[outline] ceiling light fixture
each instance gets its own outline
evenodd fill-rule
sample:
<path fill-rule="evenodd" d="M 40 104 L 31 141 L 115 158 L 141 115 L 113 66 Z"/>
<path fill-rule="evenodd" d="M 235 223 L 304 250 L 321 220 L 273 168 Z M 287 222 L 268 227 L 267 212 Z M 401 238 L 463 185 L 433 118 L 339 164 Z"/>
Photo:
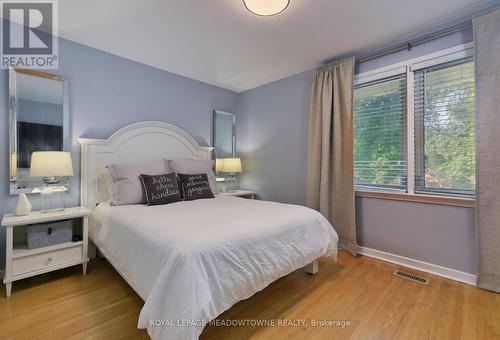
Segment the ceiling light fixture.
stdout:
<path fill-rule="evenodd" d="M 252 13 L 259 16 L 272 16 L 281 13 L 286 10 L 290 3 L 290 0 L 242 0 L 247 10 Z"/>

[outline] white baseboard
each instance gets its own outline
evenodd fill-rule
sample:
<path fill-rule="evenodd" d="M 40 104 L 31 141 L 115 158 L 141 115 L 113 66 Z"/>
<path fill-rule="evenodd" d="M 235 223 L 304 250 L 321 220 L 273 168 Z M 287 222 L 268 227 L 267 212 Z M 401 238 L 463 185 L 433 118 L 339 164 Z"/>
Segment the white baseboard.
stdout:
<path fill-rule="evenodd" d="M 440 276 L 474 286 L 476 286 L 477 279 L 476 275 L 429 263 L 381 251 L 369 248 L 358 246 L 358 253 L 369 257 L 392 263 L 431 274 Z"/>

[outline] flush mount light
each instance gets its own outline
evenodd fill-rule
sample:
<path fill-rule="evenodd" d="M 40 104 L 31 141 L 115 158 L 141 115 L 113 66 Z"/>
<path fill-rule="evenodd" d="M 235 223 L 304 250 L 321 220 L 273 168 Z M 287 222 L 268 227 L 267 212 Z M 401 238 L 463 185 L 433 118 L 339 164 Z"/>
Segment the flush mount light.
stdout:
<path fill-rule="evenodd" d="M 289 6 L 290 0 L 243 0 L 243 2 L 248 11 L 256 15 L 263 16 L 271 16 L 276 15 L 282 12 Z"/>

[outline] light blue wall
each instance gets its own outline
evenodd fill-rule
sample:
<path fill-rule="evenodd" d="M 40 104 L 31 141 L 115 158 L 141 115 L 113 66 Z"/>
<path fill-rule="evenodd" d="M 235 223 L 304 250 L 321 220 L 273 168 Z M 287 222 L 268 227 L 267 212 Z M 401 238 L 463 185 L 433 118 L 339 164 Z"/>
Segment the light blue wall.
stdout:
<path fill-rule="evenodd" d="M 20 122 L 36 123 L 41 124 L 56 125 L 63 126 L 63 106 L 55 104 L 34 101 L 23 99 L 19 99 L 18 104 L 18 109 L 17 120 Z"/>
<path fill-rule="evenodd" d="M 242 164 L 244 172 L 241 177 L 241 186 L 247 188 L 256 190 L 260 198 L 264 199 L 296 204 L 305 204 L 306 187 L 308 131 L 308 118 L 309 102 L 312 80 L 312 72 L 306 72 L 239 94 L 238 98 L 237 119 L 237 149 L 242 159 Z"/>
<path fill-rule="evenodd" d="M 173 124 L 187 131 L 202 145 L 209 145 L 211 136 L 212 110 L 217 109 L 232 112 L 236 111 L 236 93 L 167 72 L 62 39 L 59 43 L 59 69 L 53 72 L 69 80 L 69 87 L 71 130 L 71 146 L 75 172 L 68 204 L 75 205 L 79 203 L 79 146 L 76 137 L 105 138 L 118 129 L 134 122 L 150 120 L 161 121 Z M 8 101 L 8 71 L 0 70 L 0 108 L 3 113 L 0 122 L 0 136 L 1 140 L 0 159 L 0 214 L 11 211 L 17 198 L 9 196 L 8 179 L 8 122 L 9 118 Z M 5 258 L 5 228 L 0 228 L 0 268 L 4 268 Z M 32 198 L 34 210 L 39 210 L 39 200 Z"/>
<path fill-rule="evenodd" d="M 241 178 L 241 187 L 255 190 L 262 199 L 305 205 L 308 120 L 309 101 L 313 72 L 309 71 L 238 94 L 237 122 L 237 143 L 245 171 Z M 471 273 L 476 273 L 474 209 L 417 203 L 402 202 L 368 198 L 356 198 L 357 223 L 359 244 L 363 246 Z M 357 72 L 362 72 L 472 41 L 472 29 L 466 29 L 440 39 L 415 47 L 410 51 L 404 51 L 358 65 Z"/>

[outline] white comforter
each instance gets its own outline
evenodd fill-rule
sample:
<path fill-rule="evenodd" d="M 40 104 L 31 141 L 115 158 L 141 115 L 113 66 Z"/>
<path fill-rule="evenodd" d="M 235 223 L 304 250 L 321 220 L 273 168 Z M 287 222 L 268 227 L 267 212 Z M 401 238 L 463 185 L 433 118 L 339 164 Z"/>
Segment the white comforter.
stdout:
<path fill-rule="evenodd" d="M 105 203 L 98 205 L 90 218 L 90 237 L 114 266 L 145 301 L 138 323 L 139 328 L 147 328 L 152 339 L 197 339 L 208 321 L 212 320 L 240 300 L 248 298 L 282 276 L 306 265 L 321 256 L 336 257 L 338 236 L 328 221 L 319 213 L 305 207 L 219 195 L 214 199 L 206 199 L 149 207 L 141 205 L 112 207 Z"/>

